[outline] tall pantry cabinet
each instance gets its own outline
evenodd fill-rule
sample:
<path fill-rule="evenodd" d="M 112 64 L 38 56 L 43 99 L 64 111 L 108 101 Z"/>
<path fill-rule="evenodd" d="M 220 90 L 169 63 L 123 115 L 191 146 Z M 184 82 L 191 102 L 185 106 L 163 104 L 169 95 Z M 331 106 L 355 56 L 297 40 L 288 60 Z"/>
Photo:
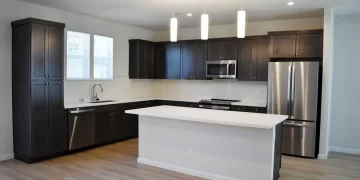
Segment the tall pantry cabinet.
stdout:
<path fill-rule="evenodd" d="M 64 48 L 64 32 L 65 24 L 31 18 L 15 21 L 11 23 L 12 27 L 12 85 L 13 107 L 13 124 L 14 154 L 15 158 L 29 163 L 34 162 L 50 157 L 60 155 L 66 152 L 67 148 L 67 124 L 65 114 L 63 99 L 63 70 Z"/>

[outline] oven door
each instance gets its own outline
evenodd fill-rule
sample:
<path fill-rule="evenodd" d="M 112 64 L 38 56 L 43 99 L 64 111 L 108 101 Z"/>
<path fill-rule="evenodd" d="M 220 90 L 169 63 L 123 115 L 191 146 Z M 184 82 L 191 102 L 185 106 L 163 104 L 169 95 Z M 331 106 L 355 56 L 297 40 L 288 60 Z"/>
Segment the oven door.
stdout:
<path fill-rule="evenodd" d="M 222 60 L 220 61 L 207 61 L 206 64 L 206 70 L 207 78 L 236 78 L 236 60 Z"/>

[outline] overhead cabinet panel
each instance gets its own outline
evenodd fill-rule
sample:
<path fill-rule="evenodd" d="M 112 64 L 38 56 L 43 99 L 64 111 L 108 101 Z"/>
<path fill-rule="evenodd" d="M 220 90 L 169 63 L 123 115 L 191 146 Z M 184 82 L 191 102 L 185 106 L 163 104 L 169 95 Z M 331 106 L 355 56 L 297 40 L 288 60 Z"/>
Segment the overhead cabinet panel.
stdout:
<path fill-rule="evenodd" d="M 181 79 L 181 45 L 179 44 L 168 44 L 166 48 L 166 55 L 167 73 L 167 79 Z"/>
<path fill-rule="evenodd" d="M 35 24 L 36 25 L 32 25 L 31 40 L 31 53 L 32 51 L 31 58 L 31 70 L 32 78 L 30 79 L 37 80 L 46 79 L 48 74 L 48 42 L 48 26 L 39 25 Z"/>
<path fill-rule="evenodd" d="M 296 55 L 296 40 L 297 36 L 295 35 L 284 35 L 280 36 L 271 36 L 270 39 L 271 43 L 269 48 L 271 57 L 275 58 L 294 58 Z"/>
<path fill-rule="evenodd" d="M 297 58 L 319 58 L 323 57 L 323 34 L 302 34 L 297 36 L 296 55 Z"/>

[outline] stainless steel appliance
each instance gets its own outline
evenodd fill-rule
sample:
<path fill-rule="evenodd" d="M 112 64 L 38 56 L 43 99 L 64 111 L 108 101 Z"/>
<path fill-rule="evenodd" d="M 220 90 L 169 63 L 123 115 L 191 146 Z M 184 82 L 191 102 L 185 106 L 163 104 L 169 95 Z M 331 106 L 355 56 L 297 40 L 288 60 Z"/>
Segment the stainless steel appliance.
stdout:
<path fill-rule="evenodd" d="M 94 109 L 84 108 L 76 108 L 78 109 L 70 110 L 69 114 L 68 123 L 68 136 L 69 150 L 74 150 L 90 146 L 95 145 L 95 111 Z"/>
<path fill-rule="evenodd" d="M 199 102 L 199 107 L 202 108 L 208 109 L 225 110 L 230 110 L 231 108 L 231 103 L 235 102 L 239 102 L 241 101 L 233 100 L 216 99 L 212 99 L 208 100 L 204 99 L 200 101 Z"/>
<path fill-rule="evenodd" d="M 220 60 L 218 61 L 207 61 L 206 64 L 206 74 L 207 78 L 218 78 L 231 79 L 235 79 L 236 77 L 237 64 L 237 60 Z"/>
<path fill-rule="evenodd" d="M 308 157 L 316 157 L 316 144 L 318 143 L 316 139 L 318 119 L 317 115 L 319 107 L 318 103 L 319 99 L 319 62 L 269 62 L 268 95 L 268 114 L 275 114 L 288 115 L 288 119 L 283 124 L 283 142 L 282 153 L 284 154 Z"/>

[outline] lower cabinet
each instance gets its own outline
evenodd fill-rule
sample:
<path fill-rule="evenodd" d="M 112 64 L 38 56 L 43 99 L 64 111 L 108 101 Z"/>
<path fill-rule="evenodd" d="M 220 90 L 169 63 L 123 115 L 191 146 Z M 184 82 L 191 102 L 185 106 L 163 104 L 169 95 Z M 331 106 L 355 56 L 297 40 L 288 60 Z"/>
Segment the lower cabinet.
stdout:
<path fill-rule="evenodd" d="M 243 106 L 232 106 L 231 109 L 231 111 L 249 112 L 256 113 L 265 113 L 267 112 L 267 108 L 265 107 L 259 107 Z"/>

